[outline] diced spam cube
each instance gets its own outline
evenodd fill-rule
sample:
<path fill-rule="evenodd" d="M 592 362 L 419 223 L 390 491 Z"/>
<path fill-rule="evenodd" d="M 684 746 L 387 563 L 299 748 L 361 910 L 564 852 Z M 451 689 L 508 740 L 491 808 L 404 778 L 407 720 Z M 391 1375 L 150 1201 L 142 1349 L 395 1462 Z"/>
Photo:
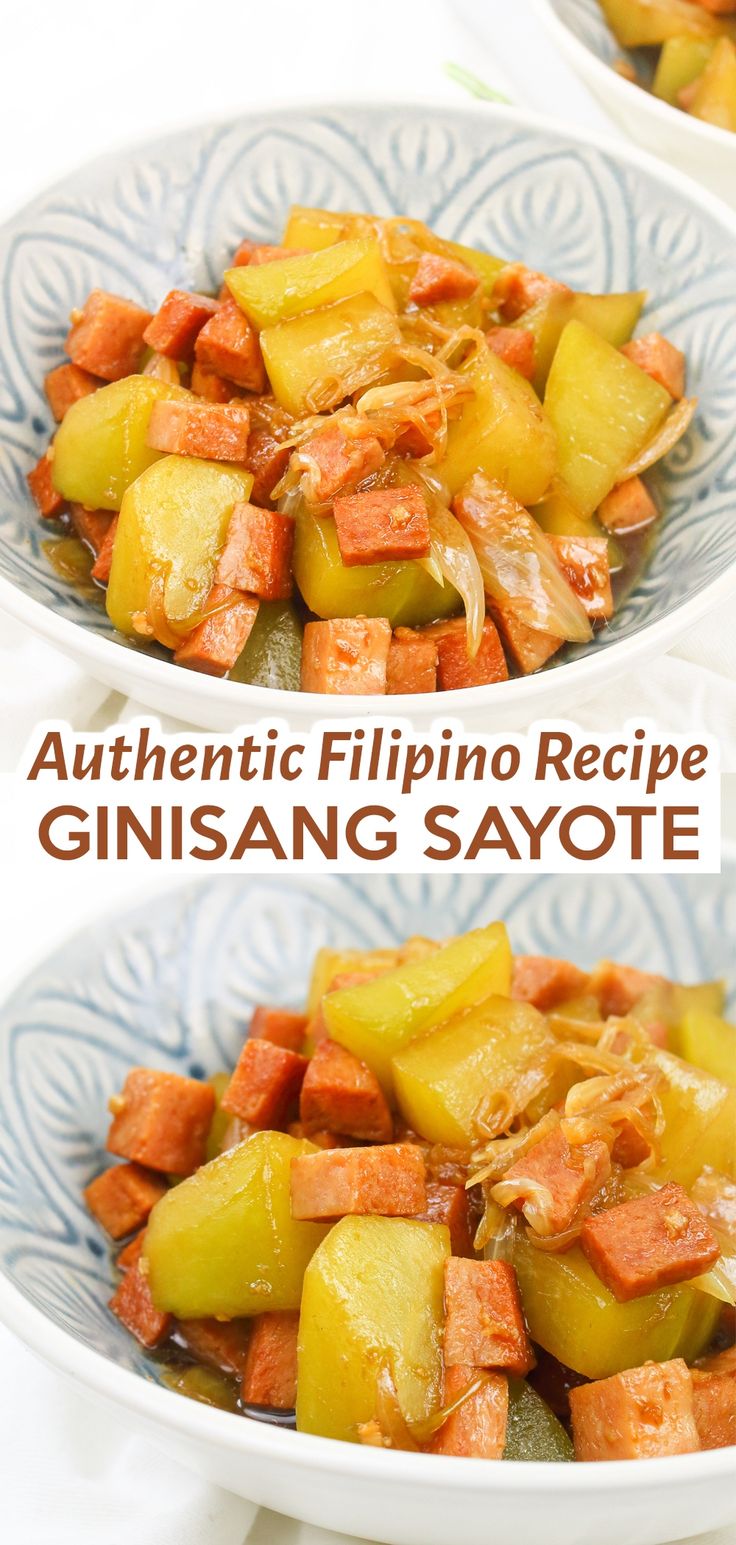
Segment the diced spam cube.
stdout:
<path fill-rule="evenodd" d="M 109 581 L 111 572 L 115 541 L 119 522 L 119 518 L 116 514 L 109 523 L 107 530 L 91 571 L 92 578 L 99 583 L 106 585 Z"/>
<path fill-rule="evenodd" d="M 399 627 L 394 631 L 389 650 L 387 665 L 387 694 L 435 692 L 437 683 L 437 665 L 438 655 L 436 643 L 433 639 L 412 629 Z"/>
<path fill-rule="evenodd" d="M 519 955 L 514 958 L 511 995 L 514 999 L 531 1003 L 544 1014 L 558 1004 L 581 993 L 587 981 L 587 974 L 570 962 L 552 957 Z"/>
<path fill-rule="evenodd" d="M 210 297 L 173 288 L 167 295 L 145 330 L 144 342 L 157 353 L 178 361 L 190 361 L 193 355 L 196 339 L 201 328 L 217 311 L 218 303 Z"/>
<path fill-rule="evenodd" d="M 392 634 L 388 619 L 357 617 L 307 623 L 304 630 L 301 670 L 301 691 L 336 695 L 385 694 L 387 687 L 387 666 Z"/>
<path fill-rule="evenodd" d="M 613 1162 L 621 1165 L 623 1169 L 636 1167 L 649 1157 L 651 1150 L 651 1144 L 639 1130 L 635 1123 L 629 1119 L 625 1119 L 617 1128 L 615 1140 L 611 1152 Z"/>
<path fill-rule="evenodd" d="M 220 305 L 215 315 L 206 323 L 198 334 L 195 345 L 195 356 L 198 364 L 250 391 L 260 393 L 265 390 L 266 377 L 257 333 L 236 302 L 229 298 Z"/>
<path fill-rule="evenodd" d="M 79 503 L 71 503 L 69 507 L 69 516 L 76 535 L 95 555 L 99 554 L 111 525 L 116 518 L 113 511 L 101 509 L 89 510 Z"/>
<path fill-rule="evenodd" d="M 342 490 L 351 488 L 382 467 L 386 456 L 385 449 L 375 434 L 349 434 L 345 426 L 338 421 L 319 430 L 300 446 L 300 462 L 306 469 L 302 482 L 306 496 L 311 505 L 329 504 Z"/>
<path fill-rule="evenodd" d="M 445 1261 L 445 1305 L 444 1366 L 467 1365 L 477 1368 L 502 1368 L 523 1377 L 534 1366 L 535 1358 L 525 1325 L 514 1267 L 502 1260 L 482 1261 L 451 1257 Z"/>
<path fill-rule="evenodd" d="M 241 1398 L 247 1404 L 259 1405 L 284 1410 L 294 1409 L 296 1401 L 297 1363 L 298 1311 L 272 1311 L 253 1317 L 251 1335 L 241 1386 Z"/>
<path fill-rule="evenodd" d="M 166 1182 L 158 1175 L 135 1163 L 128 1163 L 110 1168 L 97 1177 L 83 1192 L 88 1207 L 112 1239 L 121 1239 L 141 1228 L 146 1222 L 152 1208 L 167 1189 Z"/>
<path fill-rule="evenodd" d="M 58 518 L 65 508 L 65 501 L 55 488 L 52 479 L 52 456 L 47 451 L 27 476 L 27 480 L 32 495 L 41 516 L 46 519 Z"/>
<path fill-rule="evenodd" d="M 260 508 L 254 504 L 243 501 L 234 506 L 228 529 L 226 542 L 216 570 L 216 582 L 253 594 L 264 600 L 288 599 L 293 591 L 292 558 L 295 525 L 292 518 L 279 512 Z"/>
<path fill-rule="evenodd" d="M 362 1148 L 347 1148 L 306 1155 L 293 1161 L 291 1171 L 291 1208 L 294 1219 L 335 1219 L 347 1215 L 376 1214 L 380 1216 L 414 1218 L 426 1209 L 425 1160 L 420 1148 L 406 1144 L 397 1144 Z"/>
<path fill-rule="evenodd" d="M 54 419 L 61 422 L 69 408 L 82 397 L 92 394 L 103 383 L 87 371 L 72 363 L 65 363 L 50 372 L 45 377 L 44 388 Z"/>
<path fill-rule="evenodd" d="M 232 266 L 248 266 L 251 260 L 252 254 L 257 245 L 253 240 L 245 238 L 241 241 L 232 258 L 231 263 Z"/>
<path fill-rule="evenodd" d="M 597 513 L 602 524 L 613 533 L 626 533 L 652 523 L 658 516 L 657 508 L 648 490 L 640 477 L 631 477 L 614 487 L 602 502 Z"/>
<path fill-rule="evenodd" d="M 430 550 L 430 529 L 427 499 L 418 485 L 410 484 L 400 488 L 372 489 L 352 494 L 343 494 L 335 497 L 333 509 L 340 553 L 344 564 L 348 566 L 426 557 Z"/>
<path fill-rule="evenodd" d="M 266 397 L 251 401 L 251 427 L 246 464 L 254 479 L 251 497 L 254 505 L 268 505 L 272 498 L 275 488 L 285 473 L 291 453 L 291 447 L 282 443 L 288 437 L 293 424 L 291 416 L 273 399 Z"/>
<path fill-rule="evenodd" d="M 693 1412 L 701 1449 L 712 1449 L 736 1445 L 736 1370 L 721 1373 L 692 1368 L 691 1373 L 693 1392 Z"/>
<path fill-rule="evenodd" d="M 110 1102 L 113 1118 L 107 1141 L 108 1152 L 168 1174 L 187 1176 L 205 1161 L 206 1142 L 215 1105 L 215 1094 L 211 1085 L 181 1075 L 138 1067 L 128 1073 L 122 1093 Z"/>
<path fill-rule="evenodd" d="M 595 621 L 605 621 L 613 615 L 613 608 L 607 538 L 603 537 L 552 536 L 548 538 L 553 547 L 557 561 L 567 582 L 581 601 L 588 616 Z"/>
<path fill-rule="evenodd" d="M 151 313 L 131 301 L 95 288 L 89 295 L 82 310 L 72 313 L 72 325 L 67 337 L 65 347 L 72 362 L 93 375 L 110 382 L 137 372 L 144 346 L 144 333 L 151 319 Z"/>
<path fill-rule="evenodd" d="M 222 404 L 192 400 L 191 401 L 163 400 L 154 403 L 147 432 L 147 445 L 166 454 L 197 457 L 207 460 L 243 463 L 247 452 L 250 422 L 248 406 L 240 400 Z"/>
<path fill-rule="evenodd" d="M 594 1194 L 610 1174 L 611 1164 L 608 1146 L 598 1138 L 574 1147 L 568 1143 L 561 1128 L 557 1128 L 532 1146 L 504 1172 L 503 1181 L 519 1181 L 529 1179 L 546 1187 L 551 1194 L 552 1206 L 544 1209 L 544 1220 L 540 1219 L 533 1196 L 527 1202 L 522 1195 L 517 1203 L 530 1225 L 540 1233 L 557 1234 L 569 1228 L 579 1210 Z"/>
<path fill-rule="evenodd" d="M 680 1185 L 669 1182 L 657 1190 L 619 1204 L 584 1220 L 580 1242 L 586 1257 L 597 1274 L 619 1302 L 626 1302 L 705 1273 L 720 1255 L 719 1244 L 708 1222 Z"/>
<path fill-rule="evenodd" d="M 285 259 L 296 256 L 307 255 L 309 249 L 266 244 L 256 244 L 251 247 L 249 262 L 250 266 L 255 266 Z"/>
<path fill-rule="evenodd" d="M 266 1006 L 257 1006 L 254 1010 L 249 1024 L 248 1035 L 250 1039 L 262 1039 L 296 1053 L 301 1052 L 306 1032 L 307 1022 L 306 1016 L 295 1012 Z"/>
<path fill-rule="evenodd" d="M 323 1150 L 341 1148 L 350 1146 L 350 1140 L 327 1130 L 321 1129 L 309 1133 L 309 1141 L 315 1146 Z M 306 1135 L 303 1123 L 300 1120 L 289 1124 L 287 1131 L 289 1135 L 299 1139 L 304 1139 Z"/>
<path fill-rule="evenodd" d="M 228 1374 L 235 1374 L 242 1378 L 247 1361 L 251 1322 L 245 1319 L 221 1320 L 213 1318 L 179 1320 L 177 1324 L 177 1334 L 196 1361 Z"/>
<path fill-rule="evenodd" d="M 719 1352 L 707 1354 L 697 1359 L 696 1367 L 702 1370 L 715 1373 L 736 1375 L 736 1346 L 731 1346 Z"/>
<path fill-rule="evenodd" d="M 634 339 L 623 346 L 621 352 L 630 360 L 666 389 L 675 400 L 681 399 L 684 394 L 686 362 L 684 353 L 659 333 L 653 332 L 640 338 Z"/>
<path fill-rule="evenodd" d="M 569 1392 L 575 1453 L 577 1460 L 594 1461 L 659 1457 L 696 1451 L 701 1447 L 693 1415 L 692 1385 L 686 1362 L 678 1358 L 667 1362 L 646 1364 L 617 1374 L 609 1378 L 577 1386 Z"/>
<path fill-rule="evenodd" d="M 647 1363 L 589 1384 L 579 1384 L 570 1393 L 573 1435 L 577 1460 L 613 1460 L 617 1458 L 663 1458 L 667 1454 L 690 1454 L 700 1448 L 693 1412 L 693 1387 L 687 1365 L 678 1357 L 667 1363 Z"/>
<path fill-rule="evenodd" d="M 506 652 L 517 669 L 523 674 L 530 674 L 541 668 L 562 646 L 564 640 L 558 636 L 532 628 L 519 619 L 512 602 L 504 605 L 494 604 L 490 609 Z"/>
<path fill-rule="evenodd" d="M 486 1373 L 480 1388 L 464 1400 L 447 1418 L 428 1446 L 430 1453 L 470 1458 L 502 1460 L 505 1448 L 508 1413 L 508 1381 L 503 1374 Z M 462 1395 L 478 1375 L 478 1370 L 470 1366 L 457 1365 L 446 1369 L 444 1375 L 443 1404 L 447 1405 Z"/>
<path fill-rule="evenodd" d="M 224 676 L 233 667 L 243 650 L 254 625 L 259 605 L 258 599 L 221 585 L 214 585 L 205 604 L 203 619 L 192 629 L 174 654 L 175 663 L 213 676 Z"/>
<path fill-rule="evenodd" d="M 591 975 L 587 990 L 599 1000 L 602 1017 L 625 1017 L 642 997 L 653 989 L 667 985 L 663 976 L 641 971 L 632 967 L 618 965 L 605 961 L 599 964 Z"/>
<path fill-rule="evenodd" d="M 326 1037 L 317 1046 L 306 1071 L 300 1097 L 300 1117 L 307 1137 L 315 1130 L 326 1129 L 332 1132 L 364 1141 L 390 1143 L 393 1133 L 393 1121 L 384 1093 L 374 1073 L 347 1049 Z"/>
<path fill-rule="evenodd" d="M 418 1215 L 419 1221 L 445 1224 L 449 1228 L 452 1255 L 459 1257 L 472 1257 L 474 1232 L 469 1193 L 464 1186 L 432 1181 L 427 1181 L 427 1206 L 425 1211 Z"/>
<path fill-rule="evenodd" d="M 161 1344 L 169 1335 L 174 1322 L 171 1314 L 157 1310 L 154 1305 L 146 1275 L 143 1270 L 144 1262 L 140 1260 L 127 1270 L 109 1304 L 111 1310 L 130 1333 L 147 1349 L 153 1349 Z"/>
<path fill-rule="evenodd" d="M 568 286 L 545 275 L 527 268 L 523 265 L 508 265 L 497 278 L 494 288 L 494 295 L 500 312 L 506 321 L 511 322 L 516 320 L 539 301 L 549 298 L 553 294 L 570 293 Z"/>
<path fill-rule="evenodd" d="M 481 644 L 474 659 L 468 653 L 466 624 L 464 618 L 431 625 L 425 632 L 435 641 L 438 652 L 437 684 L 440 691 L 447 691 L 496 683 L 508 679 L 508 668 L 498 632 L 492 620 L 487 616 L 483 624 Z"/>
<path fill-rule="evenodd" d="M 190 385 L 192 393 L 208 402 L 226 403 L 238 397 L 238 389 L 232 381 L 227 380 L 213 371 L 195 362 L 192 368 Z"/>
<path fill-rule="evenodd" d="M 221 1101 L 221 1109 L 260 1129 L 278 1128 L 285 1119 L 291 1104 L 297 1097 L 307 1068 L 307 1060 L 294 1052 L 265 1039 L 247 1039 L 243 1048 L 234 1072 Z"/>
<path fill-rule="evenodd" d="M 115 1260 L 116 1269 L 121 1272 L 125 1272 L 137 1264 L 140 1259 L 145 1239 L 146 1229 L 141 1229 L 119 1252 Z"/>
<path fill-rule="evenodd" d="M 530 329 L 503 326 L 499 325 L 487 330 L 486 337 L 488 345 L 506 364 L 515 369 L 529 381 L 533 381 L 536 361 L 536 348 L 534 334 Z"/>
<path fill-rule="evenodd" d="M 422 254 L 410 284 L 408 295 L 409 301 L 419 306 L 433 305 L 442 302 L 467 298 L 477 290 L 479 282 L 477 274 L 463 263 L 435 253 L 428 252 Z"/>

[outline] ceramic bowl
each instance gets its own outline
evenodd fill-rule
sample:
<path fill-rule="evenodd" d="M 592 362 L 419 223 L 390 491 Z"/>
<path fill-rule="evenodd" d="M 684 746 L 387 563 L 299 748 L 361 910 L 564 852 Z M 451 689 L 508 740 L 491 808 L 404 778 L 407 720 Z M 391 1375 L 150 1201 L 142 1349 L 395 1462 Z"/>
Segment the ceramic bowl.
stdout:
<path fill-rule="evenodd" d="M 615 61 L 628 58 L 643 81 L 651 84 L 653 50 L 625 51 L 617 42 L 595 0 L 533 0 L 536 8 L 552 39 L 611 116 L 637 145 L 660 156 L 736 207 L 736 134 L 699 120 L 660 100 L 613 69 Z"/>
<path fill-rule="evenodd" d="M 24 476 L 47 443 L 52 426 L 42 391 L 43 374 L 60 360 L 68 313 L 97 284 L 152 305 L 172 285 L 210 289 L 244 231 L 266 241 L 277 236 L 291 201 L 420 216 L 446 235 L 529 262 L 589 291 L 645 287 L 651 296 L 643 325 L 663 330 L 688 352 L 691 390 L 701 398 L 697 422 L 666 463 L 660 487 L 668 515 L 651 564 L 631 596 L 592 645 L 570 651 L 566 661 L 533 677 L 443 696 L 441 707 L 477 725 L 516 727 L 536 714 L 563 710 L 672 644 L 679 635 L 736 588 L 736 525 L 731 517 L 735 473 L 730 440 L 736 404 L 736 306 L 732 278 L 736 218 L 682 178 L 640 155 L 505 108 L 473 105 L 464 108 L 362 107 L 271 112 L 189 130 L 91 164 L 36 200 L 0 231 L 0 266 L 5 343 L 0 361 L 0 605 L 108 684 L 154 709 L 215 729 L 233 727 L 258 715 L 281 714 L 302 725 L 318 715 L 375 711 L 376 699 L 344 699 L 276 692 L 198 676 L 125 642 L 113 632 L 103 609 L 92 606 L 53 571 L 42 549 L 44 533 L 31 505 Z M 391 706 L 425 720 L 438 712 L 436 698 L 395 698 Z"/>
<path fill-rule="evenodd" d="M 695 881 L 661 878 L 340 878 L 301 881 L 220 879 L 179 890 L 127 915 L 102 920 L 37 966 L 0 1012 L 0 1318 L 55 1368 L 194 1470 L 246 1498 L 308 1522 L 392 1545 L 443 1545 L 457 1537 L 469 1545 L 541 1538 L 549 1545 L 656 1545 L 736 1521 L 736 1448 L 661 1460 L 593 1464 L 493 1463 L 378 1450 L 278 1430 L 196 1404 L 160 1385 L 158 1368 L 108 1313 L 112 1264 L 82 1201 L 82 1188 L 104 1163 L 107 1099 L 135 1063 L 196 1075 L 233 1064 L 252 1004 L 263 1000 L 302 1002 L 314 951 L 323 944 L 377 946 L 417 933 L 443 936 L 503 915 L 518 950 L 565 955 L 589 964 L 606 955 L 691 980 L 733 972 L 736 882 L 729 876 Z"/>

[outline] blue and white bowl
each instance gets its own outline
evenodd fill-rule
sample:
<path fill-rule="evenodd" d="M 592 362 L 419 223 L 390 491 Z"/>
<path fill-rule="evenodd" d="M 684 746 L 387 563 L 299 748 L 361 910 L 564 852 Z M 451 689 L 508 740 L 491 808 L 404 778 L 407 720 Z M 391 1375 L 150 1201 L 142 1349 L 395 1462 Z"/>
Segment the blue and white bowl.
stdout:
<path fill-rule="evenodd" d="M 624 51 L 608 26 L 597 0 L 534 0 L 535 7 L 551 38 L 619 126 L 639 146 L 659 156 L 697 180 L 736 208 L 736 134 L 697 119 L 654 96 L 615 71 L 616 60 L 628 59 L 645 85 L 651 85 L 655 52 L 650 49 Z"/>
<path fill-rule="evenodd" d="M 112 1278 L 110 1257 L 82 1201 L 82 1188 L 105 1165 L 106 1103 L 132 1065 L 147 1064 L 198 1076 L 233 1064 L 254 1002 L 302 1003 L 314 953 L 322 944 L 376 947 L 419 933 L 441 937 L 503 916 L 515 950 L 572 956 L 583 965 L 607 955 L 687 980 L 727 976 L 736 990 L 732 942 L 736 925 L 736 884 L 732 871 L 722 878 L 367 878 L 218 880 L 181 889 L 122 917 L 103 919 L 38 966 L 0 1010 L 0 1318 L 48 1362 L 194 1469 L 247 1498 L 310 1522 L 394 1545 L 443 1545 L 457 1537 L 472 1545 L 494 1539 L 562 1545 L 594 1539 L 600 1545 L 654 1545 L 736 1521 L 736 1449 L 666 1459 L 597 1465 L 495 1464 L 370 1449 L 273 1429 L 186 1400 L 160 1385 L 157 1365 L 136 1346 L 106 1309 Z"/>
<path fill-rule="evenodd" d="M 442 707 L 480 723 L 511 728 L 534 713 L 564 709 L 672 644 L 680 634 L 736 588 L 736 529 L 732 509 L 736 479 L 732 450 L 736 400 L 736 300 L 733 284 L 736 219 L 688 182 L 641 156 L 500 107 L 361 107 L 269 113 L 194 129 L 93 163 L 37 199 L 0 232 L 4 345 L 0 362 L 0 605 L 81 662 L 95 675 L 146 705 L 213 728 L 229 728 L 261 714 L 282 713 L 301 723 L 324 711 L 325 698 L 252 688 L 187 672 L 114 634 L 103 609 L 93 606 L 55 574 L 42 550 L 43 535 L 24 477 L 48 441 L 52 426 L 43 393 L 43 375 L 61 359 L 68 314 L 96 284 L 153 306 L 171 285 L 211 288 L 243 232 L 264 240 L 277 238 L 291 201 L 422 217 L 444 234 L 548 270 L 574 286 L 594 291 L 647 288 L 650 298 L 643 325 L 662 329 L 688 354 L 690 390 L 701 398 L 698 419 L 660 473 L 666 520 L 650 567 L 607 629 L 538 676 L 443 697 Z M 435 715 L 438 701 L 431 696 L 392 700 L 418 718 Z M 331 713 L 368 711 L 376 699 L 331 699 Z"/>

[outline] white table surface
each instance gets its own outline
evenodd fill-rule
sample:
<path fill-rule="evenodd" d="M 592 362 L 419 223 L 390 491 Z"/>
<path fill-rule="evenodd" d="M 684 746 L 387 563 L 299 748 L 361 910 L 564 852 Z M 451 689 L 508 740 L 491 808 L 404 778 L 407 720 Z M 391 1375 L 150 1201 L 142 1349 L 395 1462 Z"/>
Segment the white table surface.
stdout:
<path fill-rule="evenodd" d="M 364 6 L 326 0 L 313 7 L 294 0 L 209 0 L 206 8 L 186 0 L 130 0 L 120 9 L 89 0 L 6 0 L 3 9 L 3 85 L 0 94 L 0 142 L 5 148 L 0 186 L 0 217 L 90 156 L 186 122 L 288 98 L 319 101 L 346 97 L 455 102 L 460 90 L 443 72 L 449 60 L 461 64 L 525 105 L 595 128 L 604 124 L 603 113 L 535 29 L 526 0 L 374 0 Z M 5 1538 L 31 1545 L 191 1545 L 328 1545 L 337 1538 L 274 1516 L 208 1487 L 98 1414 L 0 1329 L 0 1467 Z M 66 716 L 78 729 L 105 725 L 136 710 L 22 630 L 0 619 L 0 991 L 36 955 L 112 903 L 139 897 L 141 879 L 101 865 L 93 887 L 66 864 L 42 875 L 16 841 L 12 769 L 29 733 L 43 713 Z M 657 713 L 664 696 L 669 729 L 736 724 L 736 655 L 726 659 L 722 640 L 734 632 L 725 616 L 720 624 L 702 625 L 653 671 L 646 698 L 631 706 L 624 695 L 588 710 L 588 722 L 608 728 L 631 707 Z M 736 836 L 736 799 L 728 797 L 725 824 Z M 151 891 L 178 882 L 164 873 L 146 884 Z M 727 1531 L 718 1545 L 736 1545 L 736 1531 Z"/>

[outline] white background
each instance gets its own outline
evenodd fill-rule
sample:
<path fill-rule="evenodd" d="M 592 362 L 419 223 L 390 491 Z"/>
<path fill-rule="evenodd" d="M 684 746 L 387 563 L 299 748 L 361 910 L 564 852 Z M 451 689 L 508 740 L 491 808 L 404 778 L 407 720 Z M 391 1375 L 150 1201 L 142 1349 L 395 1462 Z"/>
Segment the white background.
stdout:
<path fill-rule="evenodd" d="M 317 0 L 316 5 L 288 0 L 206 0 L 127 0 L 119 7 L 100 0 L 5 0 L 2 9 L 2 89 L 0 93 L 0 217 L 89 157 L 181 124 L 285 100 L 388 99 L 456 102 L 460 89 L 443 74 L 448 60 L 463 65 L 526 106 L 598 129 L 604 115 L 549 50 L 532 23 L 528 0 L 397 0 Z M 276 1520 L 209 1490 L 120 1431 L 114 1442 L 92 1413 L 0 1332 L 0 1459 L 3 1535 L 24 1545 L 154 1542 L 158 1545 L 239 1545 L 247 1533 L 251 1545 L 313 1545 L 327 1537 Z M 42 875 L 13 841 L 13 798 L 10 769 L 40 711 L 66 714 L 79 727 L 110 722 L 127 706 L 77 674 L 52 652 L 0 619 L 0 990 L 63 935 L 115 902 L 136 898 L 142 886 L 140 876 L 101 867 L 92 882 L 67 865 Z M 702 679 L 685 664 L 677 678 L 664 672 L 672 703 L 671 728 L 688 728 L 693 681 Z M 707 691 L 717 692 L 723 657 L 702 634 L 681 646 L 680 653 L 710 669 Z M 171 876 L 158 876 L 155 885 L 173 884 Z M 687 684 L 685 701 L 675 682 Z"/>

